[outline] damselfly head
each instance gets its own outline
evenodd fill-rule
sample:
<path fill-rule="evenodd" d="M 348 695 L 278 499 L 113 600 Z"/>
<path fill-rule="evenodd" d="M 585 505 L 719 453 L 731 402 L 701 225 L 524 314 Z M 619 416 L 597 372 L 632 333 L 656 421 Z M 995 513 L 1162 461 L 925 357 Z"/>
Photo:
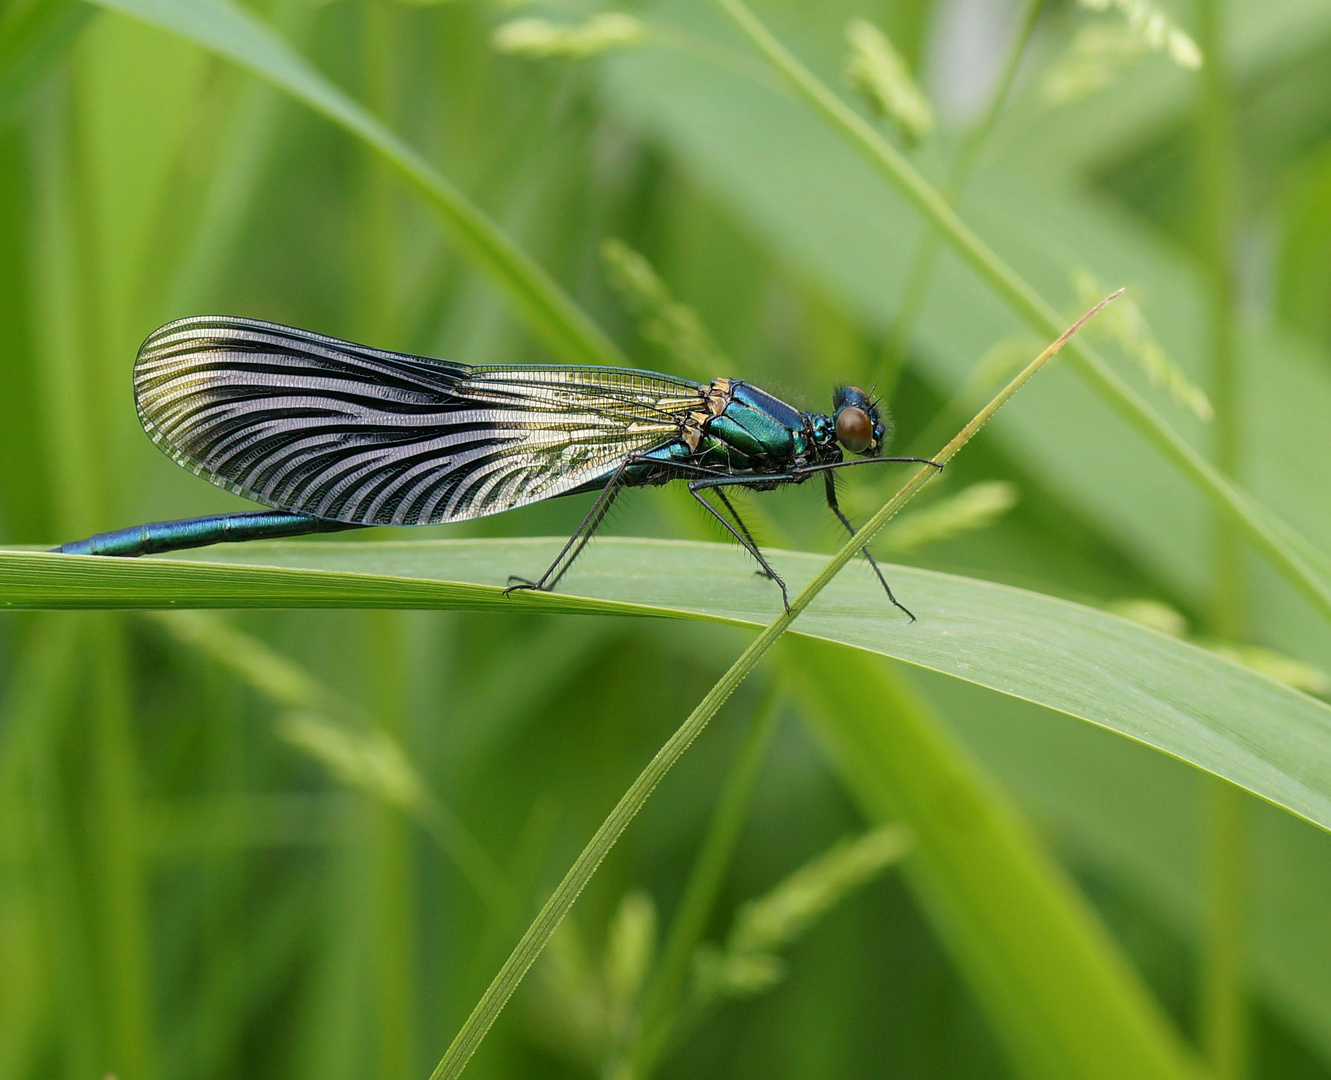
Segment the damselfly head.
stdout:
<path fill-rule="evenodd" d="M 888 437 L 890 422 L 881 416 L 877 405 L 858 387 L 842 386 L 835 389 L 833 397 L 834 422 L 837 440 L 846 451 L 855 455 L 876 456 L 881 452 Z"/>

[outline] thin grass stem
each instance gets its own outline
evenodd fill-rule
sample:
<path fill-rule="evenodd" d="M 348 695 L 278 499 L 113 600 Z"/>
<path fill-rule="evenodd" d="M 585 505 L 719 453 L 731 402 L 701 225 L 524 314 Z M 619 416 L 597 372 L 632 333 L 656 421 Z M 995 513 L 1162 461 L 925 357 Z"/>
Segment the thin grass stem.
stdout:
<path fill-rule="evenodd" d="M 607 854 L 662 780 L 769 649 L 848 562 L 869 544 L 875 535 L 937 472 L 933 465 L 923 465 L 859 532 L 852 536 L 784 611 L 749 645 L 637 777 L 596 832 L 528 928 L 466 1021 L 431 1075 L 431 1080 L 450 1080 L 460 1075 L 506 1004 Z M 933 459 L 941 466 L 951 459 L 1023 385 L 1063 348 L 1069 339 L 1119 293 L 1103 300 L 1062 334 L 993 398 Z"/>
<path fill-rule="evenodd" d="M 949 205 L 956 204 L 1005 105 L 1033 32 L 1044 0 L 1027 0 L 1003 66 L 982 117 L 967 132 L 953 160 L 942 192 Z M 883 373 L 878 385 L 883 396 L 888 398 L 899 376 L 924 303 L 942 241 L 936 228 L 930 226 L 921 242 L 910 267 L 895 322 L 883 351 Z"/>
<path fill-rule="evenodd" d="M 1041 335 L 1057 333 L 1059 318 L 1055 309 L 993 251 L 955 212 L 941 193 L 926 181 L 867 121 L 849 107 L 790 53 L 740 0 L 716 0 L 812 109 L 881 173 L 927 218 L 938 232 L 997 294 Z M 1068 350 L 1071 365 L 1091 387 L 1197 487 L 1325 618 L 1331 621 L 1331 584 L 1317 575 L 1283 534 L 1288 529 L 1246 493 L 1236 488 L 1208 461 L 1181 438 L 1092 348 L 1076 343 Z"/>

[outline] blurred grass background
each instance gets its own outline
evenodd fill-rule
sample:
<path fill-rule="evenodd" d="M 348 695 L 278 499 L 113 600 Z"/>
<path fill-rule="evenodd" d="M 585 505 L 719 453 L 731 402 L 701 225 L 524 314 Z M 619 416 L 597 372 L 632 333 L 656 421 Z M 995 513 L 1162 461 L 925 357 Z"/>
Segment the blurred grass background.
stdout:
<path fill-rule="evenodd" d="M 704 624 L 487 614 L 274 612 L 186 622 L 102 614 L 10 614 L 0 627 L 0 1077 L 425 1077 L 528 919 L 637 771 L 731 661 L 743 636 Z M 918 216 L 788 94 L 722 16 L 697 0 L 658 0 L 607 31 L 593 6 L 278 0 L 250 10 L 432 162 L 559 282 L 639 367 L 741 376 L 812 409 L 843 379 L 888 390 L 900 453 L 933 451 L 1012 366 L 1041 345 L 950 252 L 936 253 Z M 1151 39 L 1141 3 L 764 2 L 757 11 L 829 84 L 846 91 L 849 21 L 878 25 L 916 76 L 934 123 L 909 104 L 879 122 L 993 246 L 1069 316 L 1118 283 L 1135 307 L 1092 339 L 1156 408 L 1327 555 L 1331 492 L 1331 9 L 1321 0 L 1242 0 L 1154 7 L 1202 46 L 1200 71 L 1174 36 Z M 395 348 L 487 364 L 551 359 L 422 203 L 347 133 L 194 45 L 119 14 L 63 0 L 7 0 L 0 21 L 0 539 L 38 545 L 132 523 L 243 507 L 167 462 L 137 429 L 127 376 L 138 341 L 161 321 L 196 312 L 244 313 Z M 721 791 L 733 817 L 694 991 L 656 1065 L 660 1076 L 1024 1076 L 893 863 L 892 834 L 866 833 L 854 859 L 814 864 L 828 902 L 769 941 L 747 926 L 744 906 L 867 825 L 802 703 L 765 675 L 747 684 L 630 830 L 470 1066 L 473 1075 L 625 1076 L 654 946 L 675 913 Z M 1035 823 L 1178 1028 L 1224 1076 L 1331 1076 L 1331 842 L 1319 830 L 1129 741 L 952 679 L 893 668 Z M 1014 485 L 953 533 L 910 550 L 910 561 L 1146 615 L 1287 663 L 1304 688 L 1324 694 L 1331 633 L 1281 578 L 1233 547 L 1197 493 L 1065 369 L 1040 378 L 953 467 L 938 498 L 996 479 Z M 612 237 L 640 252 L 711 337 L 644 330 L 601 252 Z M 753 501 L 762 536 L 825 551 L 840 541 L 815 492 L 799 489 Z M 678 491 L 627 497 L 611 528 L 628 536 L 714 536 Z M 583 512 L 570 500 L 423 535 L 566 535 Z M 861 518 L 891 490 L 887 477 L 858 477 L 846 496 Z M 865 660 L 825 653 L 824 677 L 856 679 Z M 988 117 L 1006 66 L 1012 87 Z"/>

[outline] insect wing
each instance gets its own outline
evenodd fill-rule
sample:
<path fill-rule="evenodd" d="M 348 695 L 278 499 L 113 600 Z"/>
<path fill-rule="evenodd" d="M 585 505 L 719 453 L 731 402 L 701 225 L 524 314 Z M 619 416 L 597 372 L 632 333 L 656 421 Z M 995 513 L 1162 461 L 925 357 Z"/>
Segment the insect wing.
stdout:
<path fill-rule="evenodd" d="M 141 347 L 133 376 L 140 421 L 153 439 L 172 459 L 216 485 L 274 507 L 354 524 L 429 524 L 480 517 L 549 498 L 607 477 L 626 459 L 676 438 L 679 415 L 699 406 L 702 390 L 696 383 L 648 372 L 596 367 L 474 367 L 370 348 L 292 328 L 239 318 L 207 317 L 176 321 L 155 331 Z"/>

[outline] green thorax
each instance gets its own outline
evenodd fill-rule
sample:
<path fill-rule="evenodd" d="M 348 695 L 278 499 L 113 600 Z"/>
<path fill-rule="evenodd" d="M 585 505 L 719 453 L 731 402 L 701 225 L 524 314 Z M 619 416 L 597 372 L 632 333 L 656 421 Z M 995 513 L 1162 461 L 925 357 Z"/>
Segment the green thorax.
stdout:
<path fill-rule="evenodd" d="M 696 451 L 707 464 L 742 470 L 773 471 L 784 469 L 818 456 L 810 438 L 811 417 L 770 394 L 746 383 L 735 381 L 728 385 L 728 398 L 721 412 L 706 422 Z"/>

